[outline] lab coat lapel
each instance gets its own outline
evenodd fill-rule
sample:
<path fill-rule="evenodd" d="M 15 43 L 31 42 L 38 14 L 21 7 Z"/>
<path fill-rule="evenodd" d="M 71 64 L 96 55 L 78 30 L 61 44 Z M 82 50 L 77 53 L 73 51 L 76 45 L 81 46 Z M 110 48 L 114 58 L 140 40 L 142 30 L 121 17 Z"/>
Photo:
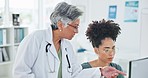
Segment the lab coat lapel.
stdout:
<path fill-rule="evenodd" d="M 67 65 L 66 55 L 68 55 L 67 51 L 68 53 L 68 45 L 63 41 L 65 40 L 61 40 L 61 44 L 62 52 L 62 62 L 64 62 L 65 61 Z"/>
<path fill-rule="evenodd" d="M 65 43 L 63 39 L 61 42 L 62 52 L 62 78 L 70 78 L 70 74 L 71 75 L 67 70 L 68 66 L 68 64 L 67 60 L 66 55 L 68 55 L 68 50 L 69 52 L 68 48 L 68 44 Z"/>
<path fill-rule="evenodd" d="M 59 62 L 59 59 L 55 48 L 53 44 L 52 44 L 50 48 L 49 49 L 52 54 L 53 56 L 54 54 L 54 56 Z"/>
<path fill-rule="evenodd" d="M 49 73 L 53 75 L 53 74 L 56 74 L 59 73 L 57 71 L 59 66 L 59 59 L 55 48 L 52 39 L 54 38 L 52 37 L 52 30 L 50 26 L 49 28 L 46 30 L 46 34 L 45 34 L 45 43 L 46 45 L 49 43 L 49 44 L 51 44 L 51 46 L 48 46 L 48 54 L 47 54 L 48 55 L 47 61 L 48 61 L 47 68 L 48 71 L 51 72 L 51 70 L 54 71 L 53 73 Z M 46 49 L 46 46 L 45 49 Z M 52 69 L 50 70 L 50 69 Z"/>
<path fill-rule="evenodd" d="M 52 40 L 53 38 L 52 34 L 52 30 L 50 26 L 46 32 L 46 37 L 45 35 L 46 39 L 46 42 L 51 44 L 50 48 L 49 46 L 48 49 L 57 60 L 59 61 L 59 59 L 55 48 Z"/>

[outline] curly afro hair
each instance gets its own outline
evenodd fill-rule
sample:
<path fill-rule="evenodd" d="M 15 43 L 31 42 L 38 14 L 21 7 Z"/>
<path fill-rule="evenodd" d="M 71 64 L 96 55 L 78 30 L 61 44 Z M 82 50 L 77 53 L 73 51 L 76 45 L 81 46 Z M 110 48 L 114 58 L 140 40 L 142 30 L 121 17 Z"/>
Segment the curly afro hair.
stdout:
<path fill-rule="evenodd" d="M 113 20 L 109 20 L 107 21 L 103 19 L 104 20 L 98 21 L 100 22 L 96 21 L 92 21 L 92 23 L 90 23 L 88 28 L 87 29 L 86 33 L 87 39 L 90 39 L 88 40 L 92 43 L 93 47 L 98 47 L 101 43 L 102 40 L 106 38 L 110 38 L 114 40 L 112 41 L 116 41 L 117 36 L 122 32 L 120 32 L 121 28 L 120 29 L 119 24 L 116 23 L 115 24 Z"/>

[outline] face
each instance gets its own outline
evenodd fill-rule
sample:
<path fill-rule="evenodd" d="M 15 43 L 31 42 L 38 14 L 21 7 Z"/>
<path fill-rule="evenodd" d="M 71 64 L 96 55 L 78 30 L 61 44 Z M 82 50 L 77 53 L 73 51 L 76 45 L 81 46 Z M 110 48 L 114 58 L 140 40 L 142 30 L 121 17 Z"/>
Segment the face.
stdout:
<path fill-rule="evenodd" d="M 106 38 L 100 42 L 103 44 L 99 45 L 99 49 L 98 47 L 96 51 L 95 51 L 99 56 L 99 60 L 103 62 L 108 64 L 111 63 L 114 57 L 115 53 L 115 42 L 110 38 Z"/>
<path fill-rule="evenodd" d="M 64 31 L 63 37 L 70 40 L 73 38 L 76 33 L 78 33 L 78 29 L 80 21 L 81 20 L 77 19 L 76 20 L 67 24 L 68 26 L 63 29 Z"/>

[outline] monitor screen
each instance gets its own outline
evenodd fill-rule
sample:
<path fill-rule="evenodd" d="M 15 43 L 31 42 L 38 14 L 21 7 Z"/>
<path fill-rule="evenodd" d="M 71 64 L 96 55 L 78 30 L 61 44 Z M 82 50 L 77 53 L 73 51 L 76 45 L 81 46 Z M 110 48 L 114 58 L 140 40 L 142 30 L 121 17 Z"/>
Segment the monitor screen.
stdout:
<path fill-rule="evenodd" d="M 129 61 L 129 78 L 148 78 L 148 57 L 146 58 L 144 58 L 135 60 Z"/>

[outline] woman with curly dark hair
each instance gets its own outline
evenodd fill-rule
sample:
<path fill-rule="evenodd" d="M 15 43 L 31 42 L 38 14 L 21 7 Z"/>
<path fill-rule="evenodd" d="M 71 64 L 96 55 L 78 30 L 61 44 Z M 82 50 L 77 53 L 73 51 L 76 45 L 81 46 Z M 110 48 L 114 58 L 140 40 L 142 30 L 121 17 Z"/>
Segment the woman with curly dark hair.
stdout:
<path fill-rule="evenodd" d="M 88 62 L 82 64 L 83 69 L 95 67 L 99 67 L 110 66 L 116 68 L 118 70 L 122 71 L 122 70 L 121 66 L 115 63 L 112 63 L 116 50 L 116 48 L 115 44 L 117 36 L 121 33 L 120 30 L 121 30 L 118 24 L 116 23 L 113 22 L 115 21 L 109 20 L 107 21 L 103 19 L 104 20 L 102 20 L 98 22 L 99 21 L 94 21 L 91 23 L 90 23 L 88 28 L 86 32 L 87 40 L 88 38 L 90 42 L 91 42 L 95 52 L 98 56 L 98 59 Z M 124 76 L 120 74 L 115 78 L 124 78 Z"/>

